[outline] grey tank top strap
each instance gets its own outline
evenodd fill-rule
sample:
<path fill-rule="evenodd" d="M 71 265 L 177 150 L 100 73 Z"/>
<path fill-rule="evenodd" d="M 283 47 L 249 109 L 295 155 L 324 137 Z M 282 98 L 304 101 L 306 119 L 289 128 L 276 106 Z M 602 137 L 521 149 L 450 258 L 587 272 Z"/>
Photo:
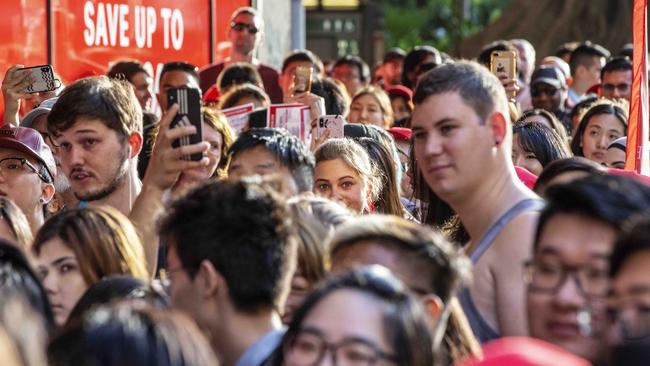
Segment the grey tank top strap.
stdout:
<path fill-rule="evenodd" d="M 512 207 L 499 218 L 489 229 L 483 238 L 479 242 L 474 252 L 469 256 L 473 264 L 477 263 L 480 258 L 489 248 L 495 239 L 507 224 L 518 215 L 523 212 L 531 210 L 534 211 L 540 211 L 544 205 L 544 201 L 539 199 L 525 199 L 520 201 Z"/>
<path fill-rule="evenodd" d="M 490 228 L 486 234 L 480 241 L 476 249 L 470 256 L 473 264 L 477 263 L 480 258 L 489 248 L 494 240 L 507 224 L 520 213 L 527 211 L 540 211 L 544 205 L 544 201 L 537 199 L 524 199 L 516 204 L 500 217 Z M 464 288 L 459 294 L 458 298 L 474 333 L 478 340 L 482 343 L 484 343 L 501 337 L 485 320 L 474 303 L 468 288 Z"/>

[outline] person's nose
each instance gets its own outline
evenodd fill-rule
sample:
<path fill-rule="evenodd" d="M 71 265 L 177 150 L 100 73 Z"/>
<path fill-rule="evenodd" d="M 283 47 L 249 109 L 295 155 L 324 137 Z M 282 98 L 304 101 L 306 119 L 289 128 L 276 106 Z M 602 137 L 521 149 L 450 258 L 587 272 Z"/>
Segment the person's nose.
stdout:
<path fill-rule="evenodd" d="M 563 307 L 574 308 L 579 308 L 584 305 L 585 300 L 584 296 L 578 284 L 577 279 L 573 276 L 568 273 L 566 278 L 557 291 L 556 295 L 554 299 L 555 304 Z"/>
<path fill-rule="evenodd" d="M 609 138 L 606 134 L 602 134 L 598 140 L 597 141 L 597 147 L 601 149 L 607 149 L 610 142 L 611 142 Z"/>

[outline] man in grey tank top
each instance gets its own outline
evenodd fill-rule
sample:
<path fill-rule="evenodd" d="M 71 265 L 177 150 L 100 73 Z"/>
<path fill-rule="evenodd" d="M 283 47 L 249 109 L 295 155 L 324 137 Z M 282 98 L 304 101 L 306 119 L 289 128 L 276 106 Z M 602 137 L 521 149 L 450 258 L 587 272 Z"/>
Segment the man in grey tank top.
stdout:
<path fill-rule="evenodd" d="M 483 342 L 501 336 L 528 334 L 525 307 L 525 289 L 522 264 L 531 252 L 534 229 L 540 204 L 539 198 L 518 180 L 511 159 L 512 132 L 508 109 L 508 101 L 502 83 L 484 67 L 474 62 L 461 61 L 453 64 L 442 65 L 423 75 L 419 82 L 413 99 L 415 106 L 412 116 L 414 151 L 420 169 L 429 187 L 455 210 L 472 240 L 465 246 L 474 263 L 474 282 L 461 298 L 461 302 L 476 335 Z"/>

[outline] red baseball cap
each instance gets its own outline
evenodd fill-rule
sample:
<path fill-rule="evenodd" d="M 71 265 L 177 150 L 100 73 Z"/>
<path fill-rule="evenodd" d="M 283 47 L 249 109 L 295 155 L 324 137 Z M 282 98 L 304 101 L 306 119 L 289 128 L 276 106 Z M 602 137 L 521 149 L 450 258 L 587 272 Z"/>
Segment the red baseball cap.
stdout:
<path fill-rule="evenodd" d="M 405 98 L 409 101 L 411 101 L 413 96 L 413 91 L 407 87 L 402 85 L 394 85 L 387 89 L 386 91 L 389 96 L 398 95 L 396 96 L 401 96 Z"/>
<path fill-rule="evenodd" d="M 213 85 L 204 93 L 202 98 L 203 102 L 218 102 L 220 95 L 219 91 L 216 85 L 217 84 Z"/>
<path fill-rule="evenodd" d="M 590 362 L 582 358 L 572 354 L 557 346 L 538 339 L 523 337 L 506 337 L 490 342 L 483 346 L 483 352 L 484 356 L 481 360 L 471 359 L 460 363 L 456 366 L 561 366 L 591 366 Z"/>
<path fill-rule="evenodd" d="M 393 138 L 397 141 L 410 141 L 412 136 L 412 130 L 408 128 L 398 127 L 393 127 L 386 130 L 393 136 Z"/>
<path fill-rule="evenodd" d="M 20 127 L 13 127 L 5 125 L 0 130 L 0 147 L 11 149 L 24 153 L 42 163 L 45 167 L 49 174 L 53 181 L 57 173 L 56 164 L 52 152 L 49 147 L 44 141 L 40 133 L 32 128 Z"/>

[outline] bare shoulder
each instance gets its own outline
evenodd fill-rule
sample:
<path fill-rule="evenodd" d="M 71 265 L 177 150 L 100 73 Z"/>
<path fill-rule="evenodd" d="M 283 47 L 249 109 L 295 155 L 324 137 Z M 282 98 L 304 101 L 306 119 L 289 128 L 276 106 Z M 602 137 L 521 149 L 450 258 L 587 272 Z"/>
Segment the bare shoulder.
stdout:
<path fill-rule="evenodd" d="M 518 215 L 508 223 L 497 237 L 493 243 L 488 258 L 495 260 L 493 268 L 501 268 L 510 267 L 507 263 L 508 259 L 519 261 L 527 259 L 532 254 L 533 240 L 539 216 L 539 212 L 535 211 L 527 211 Z"/>

